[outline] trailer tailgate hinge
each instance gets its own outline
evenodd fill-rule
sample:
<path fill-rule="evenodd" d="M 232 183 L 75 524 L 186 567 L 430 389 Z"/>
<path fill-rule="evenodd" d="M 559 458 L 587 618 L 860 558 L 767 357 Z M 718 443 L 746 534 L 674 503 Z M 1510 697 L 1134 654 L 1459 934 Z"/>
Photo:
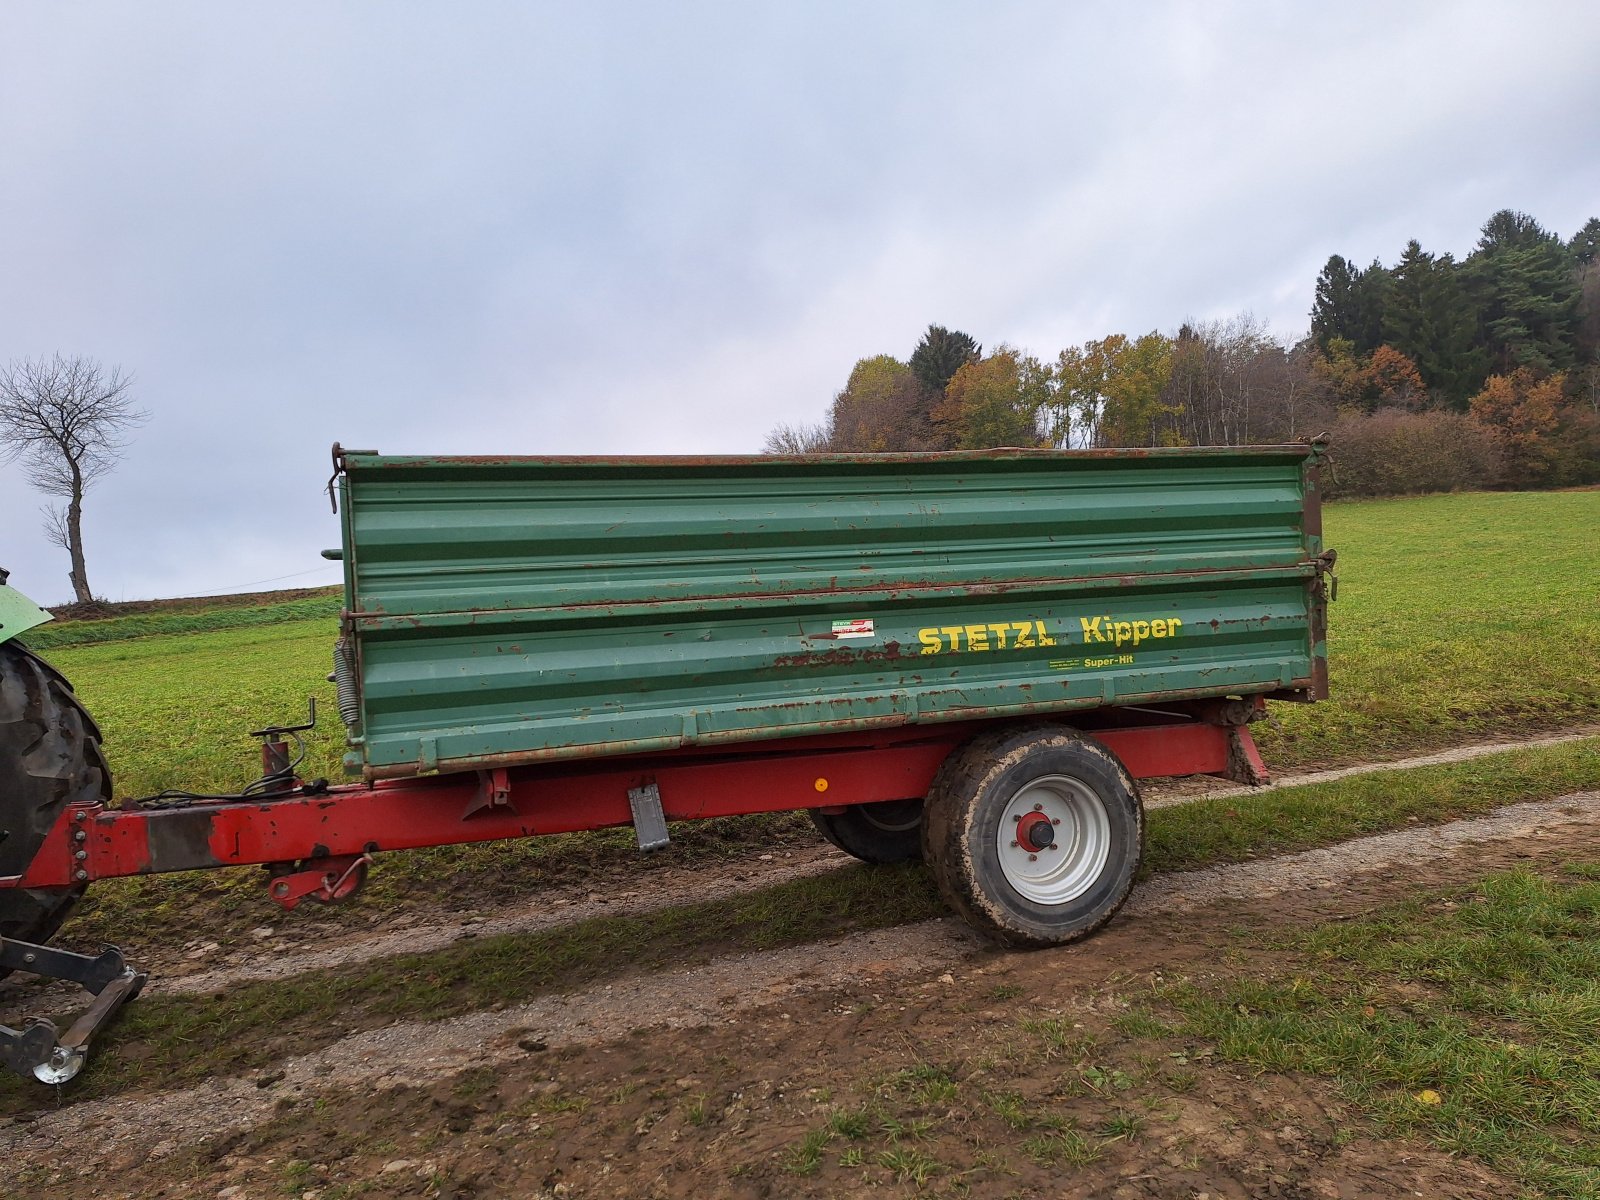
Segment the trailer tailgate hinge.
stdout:
<path fill-rule="evenodd" d="M 628 797 L 639 846 L 643 852 L 664 848 L 669 844 L 669 836 L 659 789 L 655 782 L 651 781 L 643 786 L 629 790 Z"/>

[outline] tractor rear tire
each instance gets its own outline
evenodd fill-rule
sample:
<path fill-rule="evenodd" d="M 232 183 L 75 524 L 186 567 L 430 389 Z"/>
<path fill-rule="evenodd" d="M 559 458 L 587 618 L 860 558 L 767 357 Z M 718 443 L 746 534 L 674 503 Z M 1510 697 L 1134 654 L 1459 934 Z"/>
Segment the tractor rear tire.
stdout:
<path fill-rule="evenodd" d="M 101 733 L 65 678 L 45 661 L 15 642 L 0 643 L 0 877 L 23 874 L 62 812 L 71 804 L 93 805 L 111 800 L 112 779 L 101 749 Z M 82 885 L 36 889 L 0 888 L 0 936 L 42 943 L 57 931 L 83 890 Z"/>
<path fill-rule="evenodd" d="M 815 809 L 808 810 L 814 823 L 827 840 L 841 850 L 867 863 L 887 864 L 919 860 L 922 855 L 922 800 L 900 800 L 848 806 L 841 812 L 825 813 Z"/>

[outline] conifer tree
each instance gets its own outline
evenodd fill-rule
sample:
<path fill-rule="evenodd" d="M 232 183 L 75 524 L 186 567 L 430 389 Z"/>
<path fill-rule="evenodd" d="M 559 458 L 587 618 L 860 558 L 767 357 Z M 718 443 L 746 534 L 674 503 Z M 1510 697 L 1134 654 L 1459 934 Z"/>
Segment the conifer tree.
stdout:
<path fill-rule="evenodd" d="M 1569 243 L 1567 249 L 1574 262 L 1581 268 L 1593 265 L 1600 256 L 1600 218 L 1591 217 Z"/>
<path fill-rule="evenodd" d="M 1503 210 L 1486 222 L 1477 248 L 1466 264 L 1478 306 L 1480 332 L 1495 369 L 1503 374 L 1523 365 L 1547 373 L 1573 366 L 1579 304 L 1579 284 L 1567 246 L 1526 214 Z"/>
<path fill-rule="evenodd" d="M 970 335 L 931 323 L 908 361 L 909 370 L 919 389 L 917 422 L 933 432 L 936 440 L 933 448 L 956 448 L 954 426 L 935 417 L 943 404 L 949 384 L 961 367 L 981 361 L 982 347 Z"/>
<path fill-rule="evenodd" d="M 1336 254 L 1331 256 L 1318 276 L 1311 318 L 1312 333 L 1319 349 L 1327 354 L 1330 343 L 1336 339 L 1355 341 L 1353 333 L 1358 321 L 1358 307 L 1357 290 L 1360 272 L 1352 267 L 1342 256 Z"/>
<path fill-rule="evenodd" d="M 971 336 L 959 331 L 953 331 L 932 323 L 919 342 L 909 361 L 909 367 L 921 385 L 930 393 L 942 396 L 951 379 L 962 366 L 980 360 L 982 347 Z"/>
<path fill-rule="evenodd" d="M 1487 357 L 1474 343 L 1476 327 L 1471 304 L 1459 277 L 1459 269 L 1450 255 L 1436 257 L 1423 251 L 1416 240 L 1411 240 L 1391 273 L 1392 282 L 1382 316 L 1383 342 L 1409 357 L 1416 365 L 1435 402 L 1463 410 L 1487 374 Z"/>
<path fill-rule="evenodd" d="M 1389 274 L 1377 259 L 1365 270 L 1356 268 L 1340 255 L 1333 255 L 1328 261 L 1318 278 L 1312 314 L 1312 334 L 1325 354 L 1333 340 L 1348 340 L 1359 354 L 1369 354 L 1383 341 L 1383 311 L 1391 284 Z"/>

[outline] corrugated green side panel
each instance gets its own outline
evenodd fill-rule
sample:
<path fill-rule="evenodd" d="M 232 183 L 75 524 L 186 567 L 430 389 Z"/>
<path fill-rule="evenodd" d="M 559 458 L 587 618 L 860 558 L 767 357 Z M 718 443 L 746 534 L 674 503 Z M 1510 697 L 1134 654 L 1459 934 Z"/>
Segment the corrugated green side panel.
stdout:
<path fill-rule="evenodd" d="M 350 730 L 356 763 L 376 775 L 591 753 L 615 753 L 862 727 L 1154 699 L 1309 687 L 1313 675 L 1311 607 L 1320 524 L 1306 521 L 1305 447 L 1247 451 L 1041 453 L 789 459 L 434 459 L 351 456 L 342 485 L 349 624 L 358 651 L 362 717 Z"/>

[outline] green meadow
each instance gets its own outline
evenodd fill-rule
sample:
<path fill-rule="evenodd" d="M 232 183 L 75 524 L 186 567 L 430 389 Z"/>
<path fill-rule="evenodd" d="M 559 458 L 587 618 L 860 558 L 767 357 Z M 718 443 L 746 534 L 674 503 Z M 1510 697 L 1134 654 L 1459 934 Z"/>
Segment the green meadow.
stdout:
<path fill-rule="evenodd" d="M 1333 504 L 1327 508 L 1325 541 L 1338 552 L 1339 597 L 1330 610 L 1331 702 L 1299 709 L 1277 704 L 1272 725 L 1259 736 L 1269 761 L 1280 767 L 1391 756 L 1497 735 L 1536 731 L 1600 719 L 1600 562 L 1593 543 L 1600 524 L 1600 490 L 1547 493 L 1477 493 Z"/>

